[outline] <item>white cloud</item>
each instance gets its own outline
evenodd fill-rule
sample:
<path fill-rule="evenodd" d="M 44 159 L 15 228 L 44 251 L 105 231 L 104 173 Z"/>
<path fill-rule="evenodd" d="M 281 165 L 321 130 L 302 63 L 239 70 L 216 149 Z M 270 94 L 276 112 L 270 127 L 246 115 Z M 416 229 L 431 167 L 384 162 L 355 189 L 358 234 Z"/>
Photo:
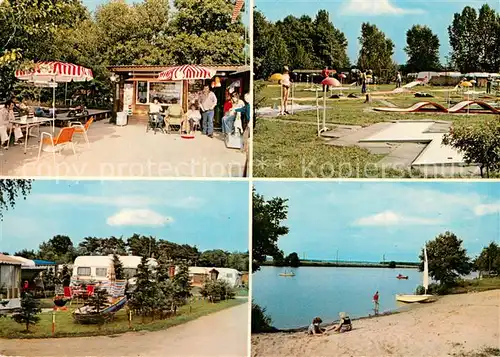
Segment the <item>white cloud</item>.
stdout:
<path fill-rule="evenodd" d="M 493 214 L 500 213 L 500 202 L 496 203 L 488 204 L 480 204 L 474 207 L 474 212 L 476 216 L 481 216 Z"/>
<path fill-rule="evenodd" d="M 384 226 L 407 225 L 431 225 L 438 224 L 441 222 L 439 220 L 417 217 L 406 216 L 396 213 L 392 211 L 384 211 L 370 216 L 361 218 L 355 221 L 355 225 L 364 226 Z"/>
<path fill-rule="evenodd" d="M 99 205 L 103 205 L 121 207 L 142 207 L 154 205 L 159 205 L 178 208 L 197 208 L 203 205 L 204 200 L 200 198 L 191 196 L 179 198 L 165 197 L 162 195 L 147 196 L 143 195 L 107 195 L 100 196 L 94 195 L 72 194 L 59 194 L 49 195 L 41 194 L 36 196 L 37 198 L 54 203 L 77 204 Z"/>
<path fill-rule="evenodd" d="M 392 4 L 390 0 L 348 0 L 346 5 L 341 12 L 345 15 L 358 15 L 366 17 L 366 16 L 389 15 L 419 14 L 425 13 L 422 9 L 415 9 L 401 8 L 396 6 Z"/>
<path fill-rule="evenodd" d="M 152 210 L 146 209 L 123 209 L 107 219 L 107 224 L 111 226 L 164 226 L 169 223 L 173 222 L 173 218 L 166 216 L 160 214 Z"/>

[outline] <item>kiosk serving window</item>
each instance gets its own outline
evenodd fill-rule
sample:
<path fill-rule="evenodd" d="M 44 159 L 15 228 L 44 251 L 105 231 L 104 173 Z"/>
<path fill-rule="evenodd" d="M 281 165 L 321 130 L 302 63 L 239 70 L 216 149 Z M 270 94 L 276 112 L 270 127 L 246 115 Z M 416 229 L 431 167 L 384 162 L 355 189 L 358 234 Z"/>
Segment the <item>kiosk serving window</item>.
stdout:
<path fill-rule="evenodd" d="M 154 98 L 158 98 L 161 103 L 168 104 L 172 104 L 173 100 L 176 99 L 178 103 L 181 103 L 182 91 L 182 82 L 149 82 L 149 103 L 153 102 Z"/>
<path fill-rule="evenodd" d="M 166 104 L 171 104 L 175 98 L 180 105 L 182 101 L 182 82 L 154 82 L 138 81 L 136 94 L 137 92 L 136 104 L 149 104 L 153 102 L 154 98 L 158 98 L 161 103 Z"/>

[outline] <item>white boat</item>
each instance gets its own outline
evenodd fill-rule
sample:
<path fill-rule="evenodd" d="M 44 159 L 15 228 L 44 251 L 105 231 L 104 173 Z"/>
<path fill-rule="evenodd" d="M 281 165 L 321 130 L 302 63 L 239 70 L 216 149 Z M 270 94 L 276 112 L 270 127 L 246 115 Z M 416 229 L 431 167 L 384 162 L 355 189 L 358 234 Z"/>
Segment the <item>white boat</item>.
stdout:
<path fill-rule="evenodd" d="M 293 277 L 296 275 L 291 271 L 287 272 L 286 270 L 284 273 L 280 273 L 279 276 L 286 277 Z"/>
<path fill-rule="evenodd" d="M 424 295 L 404 294 L 396 294 L 396 300 L 401 302 L 408 303 L 414 303 L 418 302 L 421 303 L 426 302 L 430 302 L 434 301 L 433 296 L 428 294 L 427 293 L 429 283 L 428 262 L 426 248 L 424 245 L 424 259 L 423 282 L 423 286 L 425 290 Z"/>

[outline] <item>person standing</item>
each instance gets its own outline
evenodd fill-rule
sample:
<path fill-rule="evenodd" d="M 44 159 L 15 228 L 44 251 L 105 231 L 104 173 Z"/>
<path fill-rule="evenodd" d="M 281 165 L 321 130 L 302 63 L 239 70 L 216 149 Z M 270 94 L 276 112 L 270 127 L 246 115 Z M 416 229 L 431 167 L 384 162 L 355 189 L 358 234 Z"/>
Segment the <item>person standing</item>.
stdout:
<path fill-rule="evenodd" d="M 1 144 L 4 148 L 8 147 L 10 136 L 9 130 L 12 130 L 13 126 L 12 122 L 15 118 L 14 113 L 14 102 L 11 100 L 9 100 L 5 103 L 4 108 L 0 109 L 0 138 Z M 15 143 L 18 144 L 20 143 L 20 140 L 23 136 L 22 131 L 20 127 L 16 125 L 14 128 Z"/>
<path fill-rule="evenodd" d="M 375 315 L 378 315 L 379 311 L 379 293 L 377 290 L 375 294 L 373 297 L 374 307 L 374 311 Z"/>
<path fill-rule="evenodd" d="M 325 79 L 329 78 L 330 73 L 328 69 L 328 67 L 324 67 L 326 68 L 322 71 L 322 75 L 323 79 Z M 327 93 L 329 90 L 329 86 L 327 85 L 323 85 L 323 92 L 325 92 L 325 88 Z"/>
<path fill-rule="evenodd" d="M 361 90 L 362 94 L 366 94 L 367 90 L 366 85 L 367 80 L 367 76 L 365 71 L 362 71 L 361 74 L 361 80 L 362 86 Z"/>
<path fill-rule="evenodd" d="M 282 102 L 281 115 L 285 115 L 289 114 L 288 110 L 287 109 L 289 94 L 291 83 L 290 77 L 289 70 L 288 66 L 285 66 L 284 69 L 282 76 L 281 82 L 282 88 Z"/>
<path fill-rule="evenodd" d="M 487 80 L 486 89 L 486 93 L 489 94 L 491 93 L 492 81 L 492 77 L 490 76 L 492 75 L 488 76 Z"/>
<path fill-rule="evenodd" d="M 402 80 L 401 74 L 398 70 L 396 80 L 396 88 L 401 88 Z"/>
<path fill-rule="evenodd" d="M 204 87 L 202 92 L 200 96 L 200 106 L 202 113 L 202 134 L 206 135 L 211 138 L 213 137 L 214 124 L 213 119 L 214 121 L 214 111 L 217 104 L 217 98 L 215 94 L 211 91 L 208 84 L 204 86 Z"/>

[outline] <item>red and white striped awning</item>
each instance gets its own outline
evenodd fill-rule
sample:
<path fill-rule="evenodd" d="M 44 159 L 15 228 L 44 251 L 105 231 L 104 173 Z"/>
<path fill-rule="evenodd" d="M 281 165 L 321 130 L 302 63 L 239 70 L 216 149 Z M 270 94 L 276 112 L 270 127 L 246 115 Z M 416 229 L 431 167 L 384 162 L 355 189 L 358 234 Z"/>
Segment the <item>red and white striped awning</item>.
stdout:
<path fill-rule="evenodd" d="M 232 23 L 235 23 L 238 18 L 239 15 L 244 4 L 244 0 L 236 0 L 236 1 L 232 16 Z"/>
<path fill-rule="evenodd" d="M 53 61 L 55 62 L 37 62 L 33 68 L 26 70 L 18 70 L 15 74 L 16 78 L 27 81 L 36 82 L 81 82 L 92 80 L 93 76 L 92 70 L 78 65 L 67 63 Z"/>
<path fill-rule="evenodd" d="M 209 79 L 214 77 L 217 71 L 216 69 L 202 66 L 198 65 L 184 65 L 180 66 L 172 67 L 160 73 L 158 79 L 164 81 L 192 80 Z"/>

